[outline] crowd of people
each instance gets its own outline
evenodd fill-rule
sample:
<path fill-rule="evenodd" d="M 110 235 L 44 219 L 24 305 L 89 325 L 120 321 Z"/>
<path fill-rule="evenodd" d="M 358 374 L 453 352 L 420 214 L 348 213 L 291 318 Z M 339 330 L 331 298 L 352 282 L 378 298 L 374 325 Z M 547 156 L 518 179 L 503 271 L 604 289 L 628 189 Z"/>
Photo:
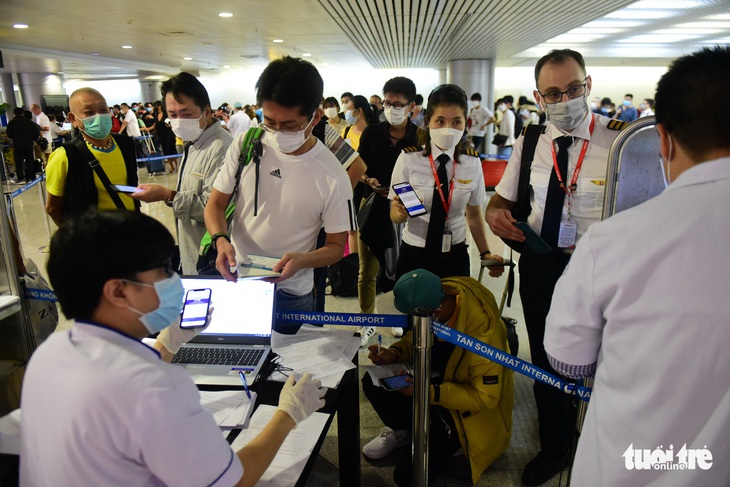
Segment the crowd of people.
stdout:
<path fill-rule="evenodd" d="M 626 448 L 689 443 L 723 458 L 728 452 L 721 434 L 728 429 L 726 360 L 717 324 L 728 321 L 722 305 L 728 277 L 713 271 L 728 237 L 718 199 L 729 189 L 730 148 L 719 124 L 700 124 L 708 114 L 690 111 L 689 96 L 718 97 L 730 81 L 730 49 L 717 47 L 678 59 L 658 84 L 656 113 L 667 192 L 648 203 L 601 223 L 608 152 L 629 118 L 641 116 L 628 95 L 612 115 L 608 98 L 589 102 L 594 85 L 581 54 L 569 49 L 552 50 L 536 63 L 534 101 L 503 96 L 492 111 L 482 106 L 481 93 L 468 94 L 456 84 L 439 84 L 424 100 L 411 79 L 399 75 L 386 81 L 380 94 L 324 97 L 324 80 L 310 62 L 289 56 L 270 62 L 256 82 L 256 105 L 212 106 L 205 86 L 185 71 L 162 82 L 160 102 L 109 107 L 103 94 L 92 88 L 76 89 L 64 114 L 76 133 L 47 159 L 47 212 L 60 227 L 51 244 L 49 275 L 63 312 L 77 324 L 45 342 L 31 358 L 23 388 L 23 423 L 21 479 L 26 485 L 52 485 L 57 478 L 74 479 L 76 484 L 177 483 L 191 475 L 205 484 L 255 483 L 290 430 L 322 405 L 320 384 L 306 376 L 284 385 L 277 414 L 255 442 L 233 453 L 195 400 L 193 383 L 165 362 L 198 331 L 178 327 L 182 287 L 176 273 L 200 273 L 200 241 L 210 234 L 217 273 L 232 282 L 249 255 L 273 256 L 278 311 L 323 311 L 324 284 L 316 271 L 338 263 L 347 252 L 359 253 L 358 302 L 361 313 L 374 313 L 376 292 L 393 290 L 397 309 L 408 314 L 425 294 L 437 303 L 434 319 L 509 353 L 506 331 L 493 296 L 470 275 L 467 231 L 493 276 L 502 275 L 502 257 L 488 249 L 488 230 L 519 251 L 520 292 L 533 364 L 558 377 L 597 379 L 588 410 L 586 434 L 577 442 L 576 480 L 580 485 L 696 484 L 719 485 L 730 476 L 727 464 L 678 472 L 623 467 Z M 510 443 L 512 400 L 512 373 L 471 352 L 436 339 L 431 360 L 437 376 L 430 389 L 430 478 L 443 474 L 451 462 L 474 483 Z M 540 452 L 523 467 L 523 485 L 540 485 L 573 463 L 576 411 L 564 391 L 536 380 L 533 389 L 537 411 Z M 386 393 L 365 378 L 362 389 L 386 427 L 362 449 L 368 459 L 384 458 L 410 442 L 413 386 Z M 155 133 L 166 152 L 179 145 L 183 153 L 175 187 L 139 182 L 133 138 L 142 131 Z M 510 161 L 493 197 L 486 196 L 479 151 L 490 124 L 497 124 L 498 152 Z M 694 274 L 686 255 L 686 239 L 707 258 L 702 268 L 713 279 L 693 279 L 685 300 L 669 299 L 684 291 L 672 276 Z M 377 364 L 409 360 L 412 343 L 409 331 L 390 347 L 370 346 L 370 359 Z M 165 202 L 174 217 L 178 244 L 160 223 L 139 213 L 141 203 Z M 702 380 L 720 385 L 696 407 L 692 397 L 671 396 L 676 380 L 697 391 Z M 393 478 L 398 486 L 411 485 L 409 455 L 398 460 Z M 538 252 L 528 244 L 520 220 L 543 239 L 550 251 Z M 691 348 L 717 360 L 677 361 L 674 357 Z M 80 260 L 103 262 L 78 280 L 74 264 Z M 160 332 L 155 351 L 138 342 L 140 338 Z M 275 331 L 295 334 L 300 324 L 276 322 Z M 425 213 L 408 208 L 405 193 L 416 195 Z M 122 439 L 106 441 L 119 423 L 129 428 Z M 656 108 L 652 98 L 640 105 L 642 117 Z M 658 338 L 673 354 L 654 354 Z M 49 411 L 45 404 L 62 395 L 64 404 Z M 115 184 L 137 187 L 133 192 L 115 191 Z M 362 328 L 364 346 L 374 331 Z M 657 235 L 667 235 L 664 242 L 651 246 Z M 134 245 L 141 235 L 148 245 Z"/>

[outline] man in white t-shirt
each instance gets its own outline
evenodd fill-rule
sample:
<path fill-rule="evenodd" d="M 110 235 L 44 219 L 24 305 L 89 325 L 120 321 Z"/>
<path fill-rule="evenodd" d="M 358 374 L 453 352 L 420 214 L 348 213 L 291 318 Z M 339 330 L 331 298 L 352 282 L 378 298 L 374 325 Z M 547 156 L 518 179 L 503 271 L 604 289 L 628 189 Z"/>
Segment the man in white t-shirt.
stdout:
<path fill-rule="evenodd" d="M 159 221 L 138 212 L 93 211 L 62 224 L 51 241 L 48 274 L 65 317 L 75 321 L 71 328 L 51 335 L 34 353 L 25 372 L 21 402 L 23 419 L 21 432 L 20 485 L 24 487 L 77 486 L 215 486 L 254 485 L 269 465 L 288 433 L 300 422 L 324 405 L 325 389 L 305 375 L 294 385 L 293 375 L 281 391 L 277 411 L 258 436 L 237 452 L 232 450 L 210 412 L 201 407 L 199 391 L 183 368 L 169 363 L 181 344 L 193 338 L 203 328 L 183 329 L 179 325 L 184 289 L 179 276 L 172 271 L 170 261 L 175 249 L 173 237 Z M 84 270 L 84 279 L 78 279 L 78 262 L 104 262 Z M 152 348 L 141 341 L 143 337 L 160 332 Z M 146 239 L 140 250 L 140 237 Z"/>
<path fill-rule="evenodd" d="M 30 109 L 34 116 L 34 120 L 41 128 L 41 136 L 47 140 L 48 144 L 44 151 L 44 156 L 47 161 L 48 154 L 52 153 L 52 141 L 53 141 L 51 132 L 50 121 L 47 115 L 43 112 L 38 104 L 31 104 Z"/>
<path fill-rule="evenodd" d="M 233 138 L 236 138 L 240 134 L 245 132 L 251 127 L 251 119 L 245 112 L 241 103 L 236 101 L 234 104 L 235 113 L 228 119 L 227 126 Z"/>
<path fill-rule="evenodd" d="M 335 155 L 311 133 L 322 116 L 321 102 L 323 87 L 322 78 L 312 64 L 300 59 L 286 56 L 269 64 L 257 82 L 257 102 L 263 107 L 264 119 L 261 126 L 266 132 L 262 142 L 263 150 L 258 169 L 254 162 L 243 168 L 237 193 L 237 202 L 230 235 L 224 212 L 235 186 L 235 176 L 244 133 L 238 136 L 230 147 L 215 183 L 205 210 L 205 223 L 218 254 L 216 268 L 227 280 L 235 280 L 237 263 L 247 261 L 248 255 L 262 255 L 279 259 L 273 270 L 281 273 L 277 294 L 277 310 L 314 311 L 313 286 L 313 269 L 335 263 L 342 258 L 347 232 L 356 230 L 351 186 L 347 174 Z M 323 227 L 327 236 L 324 246 L 315 250 L 317 235 Z M 276 324 L 275 329 L 289 333 L 296 332 L 299 326 Z"/>
<path fill-rule="evenodd" d="M 137 118 L 134 112 L 127 103 L 121 103 L 121 111 L 124 116 L 124 120 L 121 127 L 119 132 L 127 135 L 131 137 L 136 137 L 141 136 L 141 132 L 138 123 Z"/>
<path fill-rule="evenodd" d="M 473 93 L 470 98 L 471 102 L 471 108 L 468 115 L 468 136 L 471 137 L 475 150 L 479 152 L 486 133 L 486 127 L 494 121 L 493 117 L 493 113 L 481 105 L 482 97 L 480 93 Z"/>

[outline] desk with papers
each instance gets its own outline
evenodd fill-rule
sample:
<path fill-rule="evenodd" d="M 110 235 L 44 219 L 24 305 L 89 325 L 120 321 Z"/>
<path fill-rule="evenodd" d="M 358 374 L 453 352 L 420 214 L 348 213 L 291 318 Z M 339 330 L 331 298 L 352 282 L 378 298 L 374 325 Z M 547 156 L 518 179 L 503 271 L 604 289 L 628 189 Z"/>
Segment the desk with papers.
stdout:
<path fill-rule="evenodd" d="M 338 416 L 338 448 L 340 485 L 358 487 L 360 483 L 360 448 L 359 387 L 357 364 L 359 337 L 353 335 L 352 331 L 304 325 L 296 335 L 281 335 L 275 332 L 272 338 L 272 350 L 281 356 L 282 369 L 291 368 L 297 377 L 308 371 L 330 389 L 325 396 L 326 404 L 323 408 L 301 423 L 292 431 L 267 471 L 257 485 L 267 487 L 305 485 L 336 412 Z M 268 380 L 259 382 L 251 386 L 252 394 L 256 394 L 254 411 L 245 429 L 232 429 L 227 437 L 233 449 L 237 451 L 258 434 L 276 409 L 280 392 L 287 375 L 276 371 Z M 245 396 L 242 388 L 230 391 L 220 391 L 224 395 L 214 398 L 206 395 L 208 391 L 201 391 L 202 401 L 212 401 L 228 410 L 218 415 L 229 417 L 228 423 L 240 421 L 240 411 L 234 413 L 229 409 L 238 407 Z"/>

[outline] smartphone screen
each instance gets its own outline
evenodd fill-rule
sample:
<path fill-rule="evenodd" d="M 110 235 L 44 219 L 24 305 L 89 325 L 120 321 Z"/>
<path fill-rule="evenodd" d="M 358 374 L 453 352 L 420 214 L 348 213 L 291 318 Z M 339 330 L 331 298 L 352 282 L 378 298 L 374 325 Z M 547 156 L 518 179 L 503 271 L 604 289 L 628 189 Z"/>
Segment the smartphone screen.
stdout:
<path fill-rule="evenodd" d="M 404 206 L 405 206 L 408 213 L 412 218 L 418 216 L 428 213 L 422 202 L 412 187 L 408 182 L 404 182 L 393 185 L 393 190 L 399 197 Z"/>
<path fill-rule="evenodd" d="M 115 188 L 117 192 L 126 193 L 134 193 L 143 190 L 133 186 L 119 185 L 114 185 L 114 189 Z"/>
<path fill-rule="evenodd" d="M 180 326 L 182 328 L 197 328 L 205 325 L 211 300 L 211 296 L 212 292 L 210 288 L 205 288 L 201 289 L 192 289 L 187 292 L 185 299 Z"/>
<path fill-rule="evenodd" d="M 407 377 L 413 378 L 410 374 L 405 374 L 381 379 L 380 381 L 383 388 L 389 391 L 404 389 L 412 386 L 413 384 L 406 381 Z"/>

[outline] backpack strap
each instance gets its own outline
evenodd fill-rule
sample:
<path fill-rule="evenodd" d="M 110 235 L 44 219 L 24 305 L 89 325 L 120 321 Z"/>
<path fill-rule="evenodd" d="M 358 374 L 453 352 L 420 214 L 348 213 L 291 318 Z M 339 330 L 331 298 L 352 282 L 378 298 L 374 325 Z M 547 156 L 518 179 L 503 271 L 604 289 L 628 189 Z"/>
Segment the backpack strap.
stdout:
<path fill-rule="evenodd" d="M 93 170 L 110 196 L 118 210 L 127 210 L 118 193 L 112 189 L 112 184 L 97 159 L 93 155 L 88 148 L 82 137 L 77 137 L 73 139 L 73 144 L 79 149 L 81 153 L 86 155 L 92 159 L 87 162 Z"/>
<path fill-rule="evenodd" d="M 531 209 L 529 198 L 531 166 L 533 161 L 537 143 L 541 134 L 545 133 L 547 126 L 536 124 L 530 124 L 522 130 L 523 140 L 522 152 L 518 185 L 518 192 L 517 201 L 512 211 L 513 217 L 519 221 L 524 221 L 529 216 Z M 514 273 L 514 266 L 510 266 L 508 273 L 508 279 L 507 286 L 508 290 L 507 305 L 510 308 L 514 289 L 515 278 Z M 510 261 L 513 261 L 512 251 L 516 250 L 521 252 L 524 243 L 506 239 L 504 239 L 505 243 L 510 247 Z"/>
<path fill-rule="evenodd" d="M 260 158 L 263 152 L 263 148 L 261 142 L 263 135 L 263 129 L 259 127 L 250 127 L 243 139 L 236 172 L 234 188 L 225 211 L 225 217 L 229 224 L 236 206 L 236 196 L 243 168 L 253 160 L 255 165 L 256 175 L 255 206 L 255 216 L 257 212 L 258 200 L 259 170 Z M 207 254 L 211 246 L 212 240 L 211 235 L 206 231 L 200 242 L 199 253 L 201 255 Z"/>

